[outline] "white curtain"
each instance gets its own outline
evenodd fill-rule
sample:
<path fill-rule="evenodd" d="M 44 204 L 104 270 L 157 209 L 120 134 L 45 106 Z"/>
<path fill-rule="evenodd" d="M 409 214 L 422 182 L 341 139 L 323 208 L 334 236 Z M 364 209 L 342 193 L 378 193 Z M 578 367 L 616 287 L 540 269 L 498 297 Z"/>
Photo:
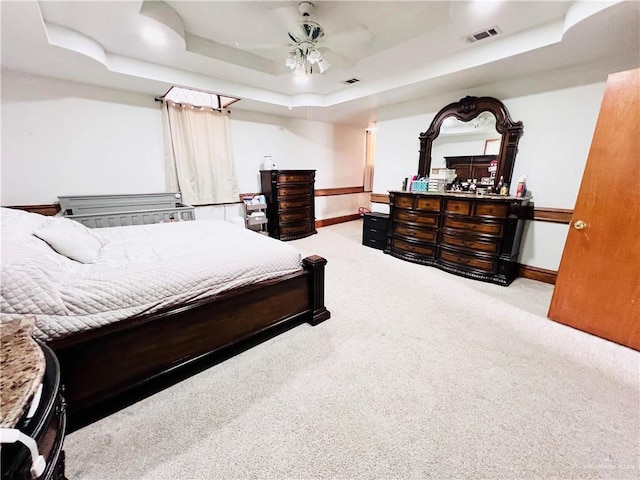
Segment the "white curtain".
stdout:
<path fill-rule="evenodd" d="M 363 184 L 365 192 L 371 192 L 372 190 L 374 174 L 375 152 L 375 132 L 368 130 L 366 132 L 365 159 L 364 174 Z"/>
<path fill-rule="evenodd" d="M 165 170 L 166 186 L 168 191 L 182 191 L 183 202 L 193 205 L 239 202 L 239 190 L 230 142 L 228 114 L 212 110 L 208 108 L 203 109 L 165 101 L 163 108 L 163 120 L 165 155 Z"/>

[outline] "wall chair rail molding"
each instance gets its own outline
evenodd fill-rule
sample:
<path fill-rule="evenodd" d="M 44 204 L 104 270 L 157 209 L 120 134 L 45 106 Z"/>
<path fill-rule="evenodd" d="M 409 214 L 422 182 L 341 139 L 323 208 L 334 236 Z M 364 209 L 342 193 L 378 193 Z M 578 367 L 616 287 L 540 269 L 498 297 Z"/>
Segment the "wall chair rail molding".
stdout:
<path fill-rule="evenodd" d="M 364 186 L 353 186 L 351 187 L 339 187 L 335 188 L 315 189 L 315 197 L 329 196 L 342 195 L 364 193 Z"/>
<path fill-rule="evenodd" d="M 527 219 L 539 221 L 563 224 L 570 224 L 573 213 L 573 209 L 565 209 L 542 207 L 536 207 L 533 204 L 530 208 L 530 212 L 527 212 Z"/>

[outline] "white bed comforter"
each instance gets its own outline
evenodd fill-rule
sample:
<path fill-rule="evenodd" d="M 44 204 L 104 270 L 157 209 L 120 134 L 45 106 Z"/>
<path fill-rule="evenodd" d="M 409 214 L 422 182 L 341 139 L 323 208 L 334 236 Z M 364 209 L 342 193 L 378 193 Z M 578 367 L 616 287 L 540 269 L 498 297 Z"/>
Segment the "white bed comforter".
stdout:
<path fill-rule="evenodd" d="M 57 253 L 46 243 L 32 235 L 32 231 L 44 222 L 51 221 L 47 217 L 2 209 L 2 237 L 1 318 L 12 318 L 19 315 L 32 315 L 36 317 L 35 337 L 46 340 L 97 327 L 139 314 L 153 312 L 165 307 L 212 296 L 229 289 L 258 282 L 301 269 L 301 254 L 292 246 L 220 220 L 209 220 L 138 226 L 106 228 L 95 231 L 109 242 L 101 248 L 96 264 L 81 264 Z"/>

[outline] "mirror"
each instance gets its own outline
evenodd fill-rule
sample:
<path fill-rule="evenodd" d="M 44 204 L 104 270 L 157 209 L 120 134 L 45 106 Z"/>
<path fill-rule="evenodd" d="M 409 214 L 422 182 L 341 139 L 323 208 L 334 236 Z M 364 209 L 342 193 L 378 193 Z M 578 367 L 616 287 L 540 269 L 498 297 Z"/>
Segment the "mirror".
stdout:
<path fill-rule="evenodd" d="M 475 97 L 467 96 L 459 101 L 447 105 L 437 113 L 427 131 L 420 134 L 420 152 L 418 176 L 429 176 L 432 168 L 453 167 L 463 177 L 470 178 L 485 179 L 485 185 L 491 177 L 490 185 L 495 188 L 500 177 L 504 177 L 504 182 L 510 185 L 518 142 L 523 133 L 523 122 L 513 122 L 504 104 L 493 97 Z M 489 174 L 489 166 L 492 160 L 496 161 L 494 178 Z M 476 154 L 482 147 L 482 155 Z M 479 134 L 478 129 L 484 130 Z M 463 150 L 470 147 L 470 151 Z"/>
<path fill-rule="evenodd" d="M 431 169 L 440 168 L 453 169 L 462 180 L 475 179 L 480 187 L 492 186 L 495 182 L 496 164 L 502 138 L 496 127 L 496 118 L 493 113 L 485 111 L 469 122 L 463 122 L 452 116 L 445 118 L 438 136 L 432 143 L 432 156 Z"/>

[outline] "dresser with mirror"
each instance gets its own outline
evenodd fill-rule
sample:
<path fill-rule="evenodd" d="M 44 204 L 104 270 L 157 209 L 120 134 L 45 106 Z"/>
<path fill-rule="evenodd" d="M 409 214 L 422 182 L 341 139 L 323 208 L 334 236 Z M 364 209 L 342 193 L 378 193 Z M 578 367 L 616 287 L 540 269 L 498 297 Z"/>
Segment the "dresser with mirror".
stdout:
<path fill-rule="evenodd" d="M 409 261 L 435 267 L 462 276 L 505 286 L 510 284 L 517 276 L 518 268 L 517 262 L 524 225 L 525 207 L 530 200 L 529 196 L 518 197 L 511 195 L 484 194 L 461 192 L 419 192 L 399 190 L 389 192 L 390 208 L 385 253 Z M 420 134 L 420 153 L 417 176 L 429 176 L 433 168 L 455 168 L 457 177 L 465 178 L 470 175 L 489 191 L 495 191 L 501 178 L 509 186 L 511 182 L 518 142 L 523 133 L 523 123 L 512 121 L 506 108 L 499 100 L 489 97 L 467 97 L 446 106 L 437 113 L 427 131 Z M 464 144 L 491 145 L 492 151 L 470 151 L 462 155 Z M 494 171 L 492 176 L 489 170 L 492 161 Z M 467 136 L 461 134 L 468 129 Z"/>

